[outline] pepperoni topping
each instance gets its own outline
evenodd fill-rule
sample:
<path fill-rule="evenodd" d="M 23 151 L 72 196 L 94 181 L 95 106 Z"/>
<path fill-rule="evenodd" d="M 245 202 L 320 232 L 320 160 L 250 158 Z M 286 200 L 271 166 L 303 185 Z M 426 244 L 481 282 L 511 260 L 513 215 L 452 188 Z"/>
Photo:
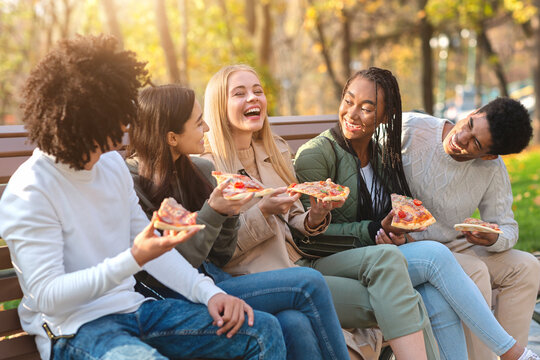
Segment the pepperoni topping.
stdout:
<path fill-rule="evenodd" d="M 418 200 L 419 199 L 414 199 L 413 201 L 414 205 L 418 206 L 422 205 L 422 201 Z"/>
<path fill-rule="evenodd" d="M 399 210 L 398 213 L 398 217 L 403 219 L 404 218 L 408 215 L 402 210 Z"/>
<path fill-rule="evenodd" d="M 234 184 L 234 188 L 241 189 L 245 187 L 245 184 L 242 182 L 235 182 Z"/>
<path fill-rule="evenodd" d="M 298 184 L 297 183 L 293 183 L 289 185 L 290 188 L 294 187 Z"/>

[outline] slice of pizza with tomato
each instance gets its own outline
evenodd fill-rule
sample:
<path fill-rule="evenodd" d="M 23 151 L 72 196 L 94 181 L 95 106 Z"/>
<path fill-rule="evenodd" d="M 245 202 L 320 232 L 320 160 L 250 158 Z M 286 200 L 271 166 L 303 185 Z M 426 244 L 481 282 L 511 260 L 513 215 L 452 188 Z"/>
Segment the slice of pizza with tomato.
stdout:
<path fill-rule="evenodd" d="M 203 229 L 205 225 L 196 223 L 196 220 L 198 213 L 188 211 L 172 197 L 170 197 L 163 200 L 157 212 L 157 218 L 154 222 L 154 228 L 162 230 L 187 231 L 193 229 Z"/>
<path fill-rule="evenodd" d="M 212 174 L 216 179 L 218 185 L 224 182 L 230 183 L 223 189 L 223 197 L 228 200 L 238 200 L 247 197 L 250 193 L 254 193 L 254 197 L 262 197 L 274 193 L 276 189 L 270 188 L 266 188 L 260 183 L 245 175 L 237 174 L 224 173 L 220 171 L 213 171 Z"/>
<path fill-rule="evenodd" d="M 398 228 L 409 230 L 414 230 L 432 225 L 436 220 L 428 210 L 422 205 L 422 201 L 405 196 L 396 194 L 391 194 L 392 207 L 394 211 L 394 216 L 391 225 Z"/>
<path fill-rule="evenodd" d="M 351 190 L 346 186 L 341 185 L 334 183 L 329 177 L 326 181 L 306 182 L 298 184 L 294 183 L 288 186 L 287 191 L 290 193 L 295 192 L 305 194 L 316 198 L 323 201 L 337 201 L 346 200 Z"/>
<path fill-rule="evenodd" d="M 500 234 L 504 232 L 496 225 L 498 224 L 486 222 L 479 219 L 473 218 L 467 218 L 462 223 L 453 225 L 455 230 L 462 231 L 470 231 L 470 232 L 474 231 L 490 233 L 496 233 Z"/>

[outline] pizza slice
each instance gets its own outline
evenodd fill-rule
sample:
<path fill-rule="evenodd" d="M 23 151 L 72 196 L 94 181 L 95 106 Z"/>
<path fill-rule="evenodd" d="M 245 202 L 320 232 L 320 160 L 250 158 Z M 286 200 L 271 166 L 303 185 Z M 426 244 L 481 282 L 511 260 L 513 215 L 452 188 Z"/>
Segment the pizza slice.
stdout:
<path fill-rule="evenodd" d="M 314 197 L 323 201 L 335 201 L 346 200 L 349 194 L 350 190 L 348 187 L 334 183 L 329 177 L 326 181 L 306 182 L 298 184 L 294 183 L 288 186 L 287 192 L 291 193 L 294 192 L 305 194 Z"/>
<path fill-rule="evenodd" d="M 203 229 L 206 225 L 198 224 L 196 223 L 197 213 L 188 211 L 173 198 L 170 197 L 163 200 L 157 212 L 157 218 L 154 222 L 154 228 L 162 230 L 187 231 L 193 229 Z"/>
<path fill-rule="evenodd" d="M 226 200 L 238 200 L 247 197 L 250 193 L 254 193 L 254 197 L 262 197 L 274 193 L 276 189 L 270 188 L 266 188 L 260 183 L 245 175 L 224 173 L 219 171 L 213 171 L 211 175 L 216 178 L 218 185 L 224 182 L 230 182 L 223 190 L 223 195 Z"/>
<path fill-rule="evenodd" d="M 497 224 L 493 223 L 486 222 L 479 219 L 473 218 L 467 218 L 462 223 L 453 225 L 455 230 L 462 231 L 474 231 L 492 233 L 496 233 L 500 234 L 504 232 L 499 228 Z"/>
<path fill-rule="evenodd" d="M 398 228 L 409 230 L 414 230 L 429 226 L 436 222 L 435 218 L 432 215 L 422 204 L 420 200 L 405 196 L 396 194 L 391 194 L 392 207 L 394 211 L 394 216 L 391 225 Z"/>

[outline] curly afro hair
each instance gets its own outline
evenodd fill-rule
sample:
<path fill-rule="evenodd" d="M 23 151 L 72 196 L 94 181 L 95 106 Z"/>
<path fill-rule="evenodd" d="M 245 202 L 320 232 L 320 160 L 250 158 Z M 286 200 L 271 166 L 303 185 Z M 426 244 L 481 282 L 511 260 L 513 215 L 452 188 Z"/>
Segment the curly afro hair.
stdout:
<path fill-rule="evenodd" d="M 40 61 L 31 73 L 23 89 L 23 121 L 28 132 L 28 138 L 43 151 L 56 157 L 56 161 L 64 163 L 80 171 L 90 159 L 90 154 L 98 148 L 103 152 L 110 151 L 109 138 L 115 146 L 122 142 L 123 132 L 122 125 L 127 126 L 136 118 L 138 89 L 147 81 L 146 63 L 138 62 L 134 52 L 117 49 L 117 40 L 111 36 L 78 36 L 73 39 L 62 41 Z"/>
<path fill-rule="evenodd" d="M 478 110 L 479 113 L 485 113 L 488 121 L 492 139 L 492 145 L 489 153 L 495 155 L 503 155 L 521 152 L 529 143 L 532 137 L 532 132 L 531 120 L 527 110 L 519 101 L 508 98 L 497 98 Z"/>

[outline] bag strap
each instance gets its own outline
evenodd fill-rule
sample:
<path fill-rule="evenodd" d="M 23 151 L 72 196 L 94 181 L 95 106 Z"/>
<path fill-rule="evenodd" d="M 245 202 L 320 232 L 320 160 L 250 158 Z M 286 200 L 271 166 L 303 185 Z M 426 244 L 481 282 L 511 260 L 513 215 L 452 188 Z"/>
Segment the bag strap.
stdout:
<path fill-rule="evenodd" d="M 304 258 L 311 260 L 321 258 L 319 256 L 308 254 L 302 251 L 298 246 L 296 242 L 299 241 L 306 241 L 306 238 L 309 242 L 309 236 L 304 234 L 300 231 L 289 224 L 284 218 L 281 214 L 276 214 L 275 216 L 285 223 L 288 227 L 292 237 L 293 242 L 288 242 L 295 250 L 299 254 Z"/>

